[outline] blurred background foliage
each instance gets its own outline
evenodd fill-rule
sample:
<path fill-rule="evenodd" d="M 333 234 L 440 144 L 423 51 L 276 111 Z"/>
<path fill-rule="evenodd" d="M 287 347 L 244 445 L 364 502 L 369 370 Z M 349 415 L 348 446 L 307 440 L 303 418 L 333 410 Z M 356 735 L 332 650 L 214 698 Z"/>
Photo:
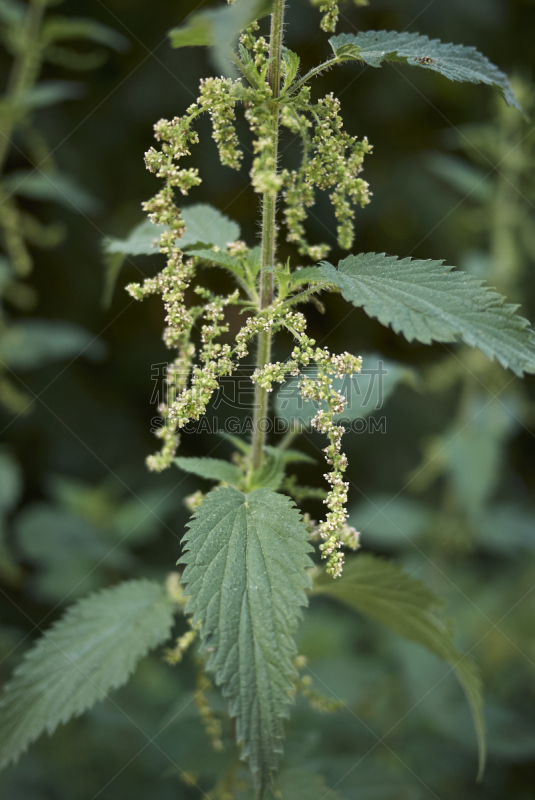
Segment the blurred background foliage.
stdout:
<path fill-rule="evenodd" d="M 47 13 L 99 23 L 72 48 L 60 37 L 39 50 L 40 91 L 10 96 L 9 70 L 28 42 L 16 37 L 16 16 L 24 4 L 0 1 L 5 95 L 1 105 L 2 203 L 0 390 L 2 441 L 0 452 L 0 680 L 4 681 L 32 639 L 76 598 L 126 577 L 148 575 L 163 579 L 180 554 L 180 538 L 188 513 L 183 500 L 197 487 L 191 478 L 169 472 L 157 478 L 146 471 L 143 460 L 156 444 L 151 434 L 153 367 L 168 357 L 161 342 L 162 310 L 157 301 L 134 305 L 121 286 L 154 269 L 150 258 L 128 260 L 109 309 L 103 307 L 103 238 L 122 237 L 142 219 L 140 203 L 155 192 L 155 181 L 142 164 L 156 119 L 180 114 L 194 98 L 199 79 L 211 71 L 202 49 L 171 50 L 165 33 L 205 2 L 163 0 L 149 6 L 141 0 L 68 0 Z M 476 785 L 476 744 L 466 706 L 447 665 L 325 599 L 315 598 L 301 630 L 300 647 L 317 690 L 344 703 L 336 713 L 321 716 L 300 698 L 289 722 L 284 766 L 321 774 L 340 796 L 360 800 L 535 798 L 535 519 L 534 380 L 519 381 L 469 348 L 409 344 L 336 297 L 309 313 L 318 341 L 329 334 L 332 349 L 377 354 L 387 361 L 397 385 L 376 415 L 386 416 L 386 432 L 348 434 L 353 524 L 362 531 L 364 549 L 396 559 L 447 599 L 447 614 L 456 620 L 460 647 L 478 660 L 486 687 L 489 762 L 483 781 Z M 372 0 L 369 9 L 346 5 L 338 31 L 372 28 L 417 31 L 448 41 L 474 45 L 512 76 L 529 120 L 506 108 L 487 90 L 396 69 L 339 69 L 316 80 L 317 93 L 333 90 L 341 100 L 349 132 L 368 136 L 375 148 L 364 169 L 374 194 L 371 206 L 357 213 L 357 249 L 444 259 L 492 282 L 535 320 L 535 97 L 533 86 L 534 0 Z M 0 775 L 0 795 L 11 800 L 197 798 L 210 791 L 235 755 L 224 723 L 224 751 L 214 752 L 199 720 L 196 664 L 190 656 L 173 668 L 159 654 L 143 662 L 128 686 L 84 716 L 34 745 L 18 766 Z M 204 180 L 190 202 L 210 202 L 238 221 L 249 244 L 257 237 L 257 205 L 245 174 L 222 169 L 205 120 L 201 122 L 202 143 L 192 158 Z M 299 52 L 304 69 L 318 63 L 329 49 L 307 0 L 290 0 L 287 44 Z M 232 448 L 221 437 L 201 433 L 183 437 L 183 454 L 228 456 Z M 311 236 L 333 242 L 334 217 L 321 199 L 315 209 Z M 320 465 L 298 469 L 307 484 L 322 486 Z M 311 435 L 303 445 L 313 457 L 323 445 Z M 314 783 L 308 797 L 321 799 L 327 790 Z M 289 164 L 294 153 L 290 137 L 284 144 Z M 308 511 L 320 515 L 322 504 L 311 502 Z M 235 412 L 222 405 L 212 417 Z"/>

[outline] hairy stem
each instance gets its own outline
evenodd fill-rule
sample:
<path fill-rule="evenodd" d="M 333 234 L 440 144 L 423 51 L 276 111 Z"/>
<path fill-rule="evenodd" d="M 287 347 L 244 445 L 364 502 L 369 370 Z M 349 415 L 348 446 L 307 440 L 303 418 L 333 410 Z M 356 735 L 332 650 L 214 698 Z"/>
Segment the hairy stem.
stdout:
<path fill-rule="evenodd" d="M 273 301 L 273 276 L 272 269 L 275 263 L 276 247 L 276 217 L 277 193 L 267 191 L 262 198 L 262 231 L 261 254 L 260 291 L 259 311 L 267 308 Z M 271 18 L 270 43 L 270 62 L 269 80 L 274 99 L 280 97 L 281 61 L 285 0 L 277 0 Z M 262 464 L 266 433 L 260 430 L 260 421 L 267 416 L 268 408 L 268 391 L 257 385 L 255 392 L 252 451 L 252 469 L 258 469 Z M 258 336 L 257 368 L 262 368 L 269 362 L 271 351 L 271 331 L 263 331 Z M 279 105 L 274 103 L 272 112 L 273 120 L 274 162 L 277 164 L 279 123 Z"/>

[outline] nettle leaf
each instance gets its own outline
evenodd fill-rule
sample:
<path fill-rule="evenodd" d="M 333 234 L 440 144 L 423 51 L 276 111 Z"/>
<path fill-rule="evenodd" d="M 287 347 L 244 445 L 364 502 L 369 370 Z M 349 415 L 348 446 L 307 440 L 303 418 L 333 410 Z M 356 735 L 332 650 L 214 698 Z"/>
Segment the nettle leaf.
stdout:
<path fill-rule="evenodd" d="M 212 264 L 219 266 L 228 270 L 239 278 L 245 278 L 245 272 L 240 263 L 239 260 L 232 256 L 228 252 L 222 251 L 218 251 L 211 249 L 195 249 L 192 255 Z"/>
<path fill-rule="evenodd" d="M 104 248 L 107 254 L 117 254 L 122 256 L 153 255 L 159 253 L 159 240 L 161 235 L 167 230 L 167 226 L 155 225 L 149 219 L 145 219 L 135 227 L 125 239 L 119 239 L 112 237 L 107 237 L 104 241 Z"/>
<path fill-rule="evenodd" d="M 502 366 L 509 368 L 521 377 L 524 372 L 535 372 L 535 336 L 527 320 L 516 314 L 517 305 L 508 304 L 502 296 L 485 286 L 483 281 L 465 273 L 444 265 L 443 261 L 403 259 L 383 254 L 368 253 L 348 257 L 340 262 L 337 269 L 325 261 L 320 268 L 323 278 L 341 288 L 344 298 L 398 333 L 403 333 L 409 341 L 416 339 L 427 344 L 433 341 L 452 342 L 461 339 L 470 346 L 477 347 L 490 359 L 496 358 Z"/>
<path fill-rule="evenodd" d="M 229 243 L 238 240 L 241 234 L 238 224 L 208 204 L 197 204 L 182 209 L 181 213 L 186 227 L 185 233 L 178 242 L 183 250 L 195 248 L 203 252 L 208 248 L 217 248 L 221 251 L 226 251 Z M 167 230 L 167 226 L 155 225 L 148 219 L 143 219 L 124 240 L 107 236 L 103 243 L 105 255 L 106 275 L 103 301 L 105 306 L 109 305 L 117 279 L 127 256 L 154 255 L 159 253 L 159 238 Z M 214 257 L 223 258 L 224 254 L 210 250 Z M 226 254 L 230 260 L 230 255 Z"/>
<path fill-rule="evenodd" d="M 48 18 L 43 25 L 42 34 L 43 41 L 47 43 L 70 40 L 84 40 L 110 47 L 118 52 L 123 52 L 129 47 L 129 41 L 115 30 L 101 23 L 91 19 L 73 18 L 58 16 Z"/>
<path fill-rule="evenodd" d="M 261 267 L 261 247 L 258 246 L 253 248 L 248 252 L 247 257 L 248 272 L 254 276 L 260 271 Z"/>
<path fill-rule="evenodd" d="M 161 585 L 147 580 L 133 580 L 90 596 L 73 605 L 58 623 L 43 635 L 29 652 L 6 686 L 0 701 L 0 767 L 16 760 L 29 744 L 45 732 L 51 734 L 59 725 L 79 715 L 127 681 L 141 658 L 169 637 L 173 621 L 173 606 Z"/>
<path fill-rule="evenodd" d="M 369 555 L 361 555 L 348 560 L 341 578 L 335 581 L 323 572 L 314 582 L 313 594 L 327 595 L 380 623 L 404 638 L 416 642 L 450 664 L 464 690 L 471 709 L 479 747 L 479 768 L 482 773 L 485 760 L 485 728 L 482 711 L 482 688 L 478 669 L 468 657 L 461 654 L 455 646 L 451 629 L 435 614 L 435 609 L 442 605 L 440 599 L 422 582 L 405 573 L 397 564 Z"/>
<path fill-rule="evenodd" d="M 174 29 L 169 32 L 171 44 L 174 48 L 193 46 L 208 46 L 210 50 L 210 56 L 215 70 L 227 76 L 234 76 L 236 71 L 231 61 L 233 50 L 237 41 L 239 34 L 254 21 L 270 13 L 273 5 L 273 0 L 236 0 L 234 4 L 212 9 L 204 10 L 190 15 L 184 25 Z"/>
<path fill-rule="evenodd" d="M 216 208 L 208 204 L 201 203 L 191 206 L 182 209 L 182 215 L 186 228 L 185 234 L 179 241 L 181 249 L 194 248 L 216 247 L 222 250 L 227 250 L 230 243 L 239 239 L 241 235 L 239 225 Z"/>
<path fill-rule="evenodd" d="M 177 240 L 182 250 L 193 248 L 203 249 L 217 247 L 221 250 L 227 250 L 229 244 L 240 238 L 240 228 L 238 224 L 223 214 L 216 208 L 205 203 L 200 203 L 182 209 L 181 214 L 187 229 L 182 238 Z M 155 225 L 148 219 L 144 219 L 129 234 L 125 239 L 116 239 L 110 236 L 106 237 L 104 244 L 104 248 L 107 253 L 119 253 L 124 256 L 150 256 L 160 252 L 159 241 L 160 237 L 168 228 L 164 225 Z"/>
<path fill-rule="evenodd" d="M 221 459 L 207 458 L 183 457 L 177 457 L 172 460 L 180 469 L 190 474 L 196 475 L 208 480 L 220 481 L 239 486 L 243 483 L 243 472 L 239 467 L 227 461 Z"/>
<path fill-rule="evenodd" d="M 299 268 L 290 274 L 292 287 L 301 285 L 302 284 L 317 282 L 322 282 L 322 275 L 317 267 L 306 267 L 302 268 Z"/>
<path fill-rule="evenodd" d="M 198 204 L 181 209 L 181 214 L 186 227 L 184 235 L 177 241 L 182 249 L 196 248 L 200 249 L 217 247 L 221 250 L 227 250 L 228 244 L 240 238 L 240 229 L 237 223 L 231 220 L 217 209 L 207 204 Z M 167 226 L 155 225 L 148 218 L 139 223 L 124 240 L 107 237 L 104 243 L 105 251 L 110 254 L 119 253 L 125 256 L 152 255 L 159 253 L 159 237 L 167 230 Z"/>
<path fill-rule="evenodd" d="M 508 79 L 506 75 L 502 72 L 475 48 L 462 45 L 445 44 L 436 39 L 431 41 L 427 36 L 416 33 L 400 33 L 393 31 L 366 31 L 356 34 L 343 34 L 333 37 L 329 41 L 336 56 L 349 60 L 354 59 L 365 63 L 372 67 L 379 67 L 385 62 L 397 62 L 416 67 L 433 70 L 456 82 L 482 83 L 490 85 L 499 91 L 509 105 L 521 110 Z"/>
<path fill-rule="evenodd" d="M 243 744 L 242 756 L 249 760 L 256 787 L 262 792 L 282 750 L 282 719 L 286 717 L 295 670 L 293 663 L 296 647 L 293 639 L 306 598 L 304 590 L 311 585 L 306 571 L 311 565 L 307 530 L 298 511 L 289 499 L 268 489 L 256 490 L 247 495 L 232 488 L 219 488 L 209 494 L 192 519 L 185 540 L 186 552 L 179 562 L 187 565 L 182 578 L 190 599 L 186 610 L 193 615 L 193 624 L 201 623 L 201 638 L 209 655 L 207 667 L 229 702 L 231 716 L 236 719 L 237 741 Z"/>
<path fill-rule="evenodd" d="M 282 53 L 282 58 L 284 73 L 284 82 L 282 90 L 284 92 L 291 84 L 294 80 L 299 70 L 300 64 L 300 57 L 294 52 L 283 46 Z"/>

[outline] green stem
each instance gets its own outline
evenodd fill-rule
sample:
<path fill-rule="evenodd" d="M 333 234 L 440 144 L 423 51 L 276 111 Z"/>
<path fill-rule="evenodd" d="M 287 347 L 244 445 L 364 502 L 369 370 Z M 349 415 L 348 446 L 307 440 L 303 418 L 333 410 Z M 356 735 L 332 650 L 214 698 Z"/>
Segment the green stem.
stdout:
<path fill-rule="evenodd" d="M 262 199 L 262 230 L 259 311 L 267 308 L 273 302 L 273 274 L 271 270 L 275 263 L 276 249 L 276 217 L 277 193 L 265 192 Z M 271 18 L 270 41 L 270 54 L 271 63 L 268 77 L 274 98 L 278 99 L 280 95 L 281 69 L 281 59 L 285 4 L 285 0 L 276 0 Z M 255 391 L 255 400 L 252 447 L 252 470 L 260 469 L 263 461 L 266 433 L 260 429 L 260 422 L 266 417 L 268 410 L 268 391 L 257 385 Z M 271 331 L 262 331 L 258 337 L 257 368 L 262 368 L 270 361 L 271 347 Z M 274 152 L 274 163 L 277 164 L 278 152 L 279 118 L 279 104 L 274 102 L 272 111 Z"/>
<path fill-rule="evenodd" d="M 41 50 L 39 39 L 45 7 L 43 0 L 32 0 L 27 10 L 21 41 L 10 72 L 5 95 L 5 101 L 8 106 L 0 132 L 0 174 L 2 174 L 11 141 L 11 136 L 20 116 L 20 112 L 16 107 L 16 103 L 22 94 L 34 85 L 41 63 Z"/>

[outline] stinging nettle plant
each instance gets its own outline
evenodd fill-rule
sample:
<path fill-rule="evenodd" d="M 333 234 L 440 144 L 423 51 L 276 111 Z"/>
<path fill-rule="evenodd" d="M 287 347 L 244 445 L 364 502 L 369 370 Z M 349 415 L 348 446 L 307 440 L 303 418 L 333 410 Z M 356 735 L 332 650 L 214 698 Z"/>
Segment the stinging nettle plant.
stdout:
<path fill-rule="evenodd" d="M 414 33 L 370 31 L 331 37 L 331 58 L 301 76 L 299 55 L 283 46 L 285 0 L 238 0 L 191 16 L 186 25 L 170 33 L 173 46 L 207 45 L 219 76 L 202 80 L 198 99 L 178 117 L 155 124 L 156 145 L 146 153 L 146 165 L 164 184 L 143 207 L 150 217 L 123 240 L 109 240 L 105 248 L 112 281 L 126 256 L 161 253 L 167 262 L 159 274 L 127 288 L 134 299 L 160 294 L 166 311 L 165 343 L 175 354 L 167 374 L 168 396 L 162 407 L 161 450 L 147 461 L 156 472 L 172 466 L 219 484 L 206 495 L 199 491 L 189 500 L 193 515 L 184 538 L 183 573 L 171 575 L 164 587 L 151 580 L 130 581 L 80 601 L 32 649 L 3 692 L 0 723 L 0 759 L 3 764 L 15 759 L 35 737 L 80 713 L 127 680 L 140 657 L 169 638 L 175 614 L 185 614 L 191 627 L 165 655 L 176 664 L 196 641 L 198 662 L 226 697 L 233 734 L 251 770 L 253 789 L 258 798 L 270 790 L 289 798 L 296 785 L 274 775 L 282 752 L 283 721 L 298 690 L 317 707 L 334 711 L 335 705 L 312 690 L 293 639 L 308 595 L 325 595 L 421 644 L 451 664 L 469 699 L 479 740 L 481 771 L 485 759 L 479 674 L 471 661 L 456 650 L 450 628 L 435 613 L 437 598 L 423 584 L 392 564 L 363 553 L 350 558 L 344 569 L 344 552 L 359 548 L 359 534 L 347 524 L 347 460 L 341 448 L 344 427 L 339 421 L 347 400 L 338 387 L 341 379 L 358 374 L 364 361 L 350 352 L 333 353 L 309 336 L 303 306 L 329 291 L 340 292 L 344 299 L 411 341 L 465 342 L 519 375 L 535 371 L 535 337 L 528 324 L 504 298 L 475 278 L 439 262 L 364 253 L 347 256 L 336 266 L 327 261 L 329 246 L 308 243 L 305 222 L 318 190 L 328 192 L 336 216 L 338 245 L 352 249 L 355 208 L 370 202 L 369 186 L 361 176 L 371 145 L 344 130 L 339 101 L 331 94 L 315 99 L 313 77 L 338 64 L 364 64 L 377 68 L 388 62 L 434 71 L 451 80 L 487 84 L 498 90 L 509 105 L 519 108 L 506 76 L 473 48 L 442 43 Z M 240 170 L 245 152 L 234 122 L 241 109 L 253 137 L 251 186 L 260 199 L 261 241 L 256 247 L 241 241 L 239 226 L 213 208 L 200 204 L 180 208 L 180 200 L 202 182 L 197 170 L 182 163 L 199 140 L 194 123 L 203 112 L 209 114 L 222 165 Z M 251 378 L 255 388 L 252 439 L 231 439 L 238 451 L 232 461 L 177 456 L 181 428 L 203 417 L 222 379 L 232 376 L 252 351 L 257 355 Z M 285 474 L 289 464 L 311 460 L 291 445 L 301 430 L 293 428 L 277 443 L 267 441 L 270 392 L 290 379 L 297 379 L 301 398 L 317 403 L 312 426 L 326 437 L 326 517 L 317 524 L 299 506 L 316 493 Z M 283 127 L 302 141 L 302 161 L 297 169 L 286 168 L 278 144 Z M 223 717 L 211 710 L 204 695 L 198 709 L 215 748 L 222 748 Z M 222 295 L 206 288 L 206 268 L 224 269 L 229 275 L 228 291 Z M 232 783 L 235 765 L 212 792 L 214 797 L 239 796 L 243 782 Z M 284 362 L 271 359 L 275 334 L 293 337 L 293 350 Z M 322 28 L 333 31 L 338 15 L 338 2 L 312 0 L 324 14 Z M 297 264 L 279 263 L 276 240 L 283 236 L 297 251 Z M 270 39 L 261 36 L 258 20 L 270 14 Z"/>

